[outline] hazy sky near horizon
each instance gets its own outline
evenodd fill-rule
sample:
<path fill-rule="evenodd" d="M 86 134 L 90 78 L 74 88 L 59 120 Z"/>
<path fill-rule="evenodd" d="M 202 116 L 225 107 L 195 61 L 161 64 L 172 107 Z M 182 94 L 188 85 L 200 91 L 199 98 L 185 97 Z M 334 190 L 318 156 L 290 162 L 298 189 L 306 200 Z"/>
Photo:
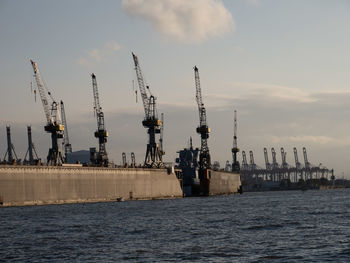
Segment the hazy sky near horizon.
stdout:
<path fill-rule="evenodd" d="M 24 157 L 27 146 L 26 125 L 32 124 L 34 142 L 42 158 L 46 159 L 51 137 L 44 132 L 45 117 L 39 97 L 36 104 L 30 86 L 34 76 L 29 59 L 36 61 L 46 84 L 56 98 L 65 102 L 70 139 L 74 150 L 88 149 L 98 144 L 93 135 L 96 125 L 93 109 L 93 99 L 90 73 L 96 73 L 102 107 L 106 117 L 106 126 L 110 136 L 106 147 L 112 159 L 120 164 L 122 152 L 126 152 L 129 160 L 130 152 L 135 151 L 137 162 L 143 162 L 147 141 L 146 130 L 140 125 L 144 115 L 140 96 L 136 104 L 132 81 L 136 79 L 131 52 L 137 53 L 146 81 L 157 98 L 158 112 L 165 113 L 165 127 L 164 142 L 167 161 L 174 161 L 177 151 L 185 147 L 191 135 L 197 147 L 201 141 L 195 131 L 199 122 L 196 102 L 193 66 L 198 65 L 204 103 L 207 109 L 208 123 L 212 131 L 209 140 L 212 160 L 218 160 L 222 166 L 231 158 L 233 123 L 233 108 L 238 110 L 238 138 L 239 148 L 246 151 L 253 150 L 257 164 L 263 167 L 263 147 L 274 147 L 278 152 L 278 161 L 281 162 L 279 149 L 284 146 L 289 164 L 294 164 L 292 148 L 297 147 L 302 161 L 302 147 L 307 147 L 309 161 L 315 165 L 321 164 L 333 168 L 338 176 L 350 176 L 350 137 L 349 133 L 350 95 L 350 1 L 298 0 L 289 1 L 255 0 L 220 1 L 210 0 L 168 0 L 88 1 L 0 0 L 0 111 L 0 159 L 6 151 L 5 125 L 11 125 L 14 145 L 20 158 Z"/>

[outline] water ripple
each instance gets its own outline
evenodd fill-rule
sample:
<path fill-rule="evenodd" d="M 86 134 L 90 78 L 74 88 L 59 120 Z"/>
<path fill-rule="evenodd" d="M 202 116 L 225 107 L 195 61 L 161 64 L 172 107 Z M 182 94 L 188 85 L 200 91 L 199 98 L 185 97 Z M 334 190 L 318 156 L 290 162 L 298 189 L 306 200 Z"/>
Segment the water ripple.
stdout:
<path fill-rule="evenodd" d="M 0 209 L 0 262 L 19 262 L 28 261 L 32 262 L 67 261 L 94 262 L 326 262 L 350 262 L 350 208 L 349 190 L 326 191 L 246 193 L 242 195 L 168 200 L 136 201 L 112 203 L 78 204 L 4 208 Z"/>

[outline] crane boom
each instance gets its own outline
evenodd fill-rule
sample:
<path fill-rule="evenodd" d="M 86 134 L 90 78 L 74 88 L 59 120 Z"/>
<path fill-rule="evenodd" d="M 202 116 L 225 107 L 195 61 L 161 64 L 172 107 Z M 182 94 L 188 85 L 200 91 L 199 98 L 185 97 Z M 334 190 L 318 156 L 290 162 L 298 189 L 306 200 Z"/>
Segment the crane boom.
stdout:
<path fill-rule="evenodd" d="M 202 99 L 201 90 L 199 74 L 198 69 L 195 65 L 194 69 L 195 73 L 196 95 L 196 99 L 198 107 L 199 112 L 200 126 L 206 126 L 206 110 L 203 103 Z"/>
<path fill-rule="evenodd" d="M 37 86 L 40 96 L 44 110 L 45 115 L 47 120 L 47 123 L 52 123 L 53 121 L 52 117 L 51 117 L 49 105 L 48 100 L 46 96 L 45 89 L 45 87 L 38 68 L 37 63 L 32 60 L 30 60 L 31 64 L 33 68 Z"/>
<path fill-rule="evenodd" d="M 149 118 L 150 113 L 149 110 L 149 98 L 146 91 L 146 87 L 141 69 L 138 59 L 138 57 L 133 53 L 132 52 L 133 59 L 134 61 L 136 74 L 138 82 L 139 88 L 141 95 L 143 103 L 145 115 L 145 119 Z"/>

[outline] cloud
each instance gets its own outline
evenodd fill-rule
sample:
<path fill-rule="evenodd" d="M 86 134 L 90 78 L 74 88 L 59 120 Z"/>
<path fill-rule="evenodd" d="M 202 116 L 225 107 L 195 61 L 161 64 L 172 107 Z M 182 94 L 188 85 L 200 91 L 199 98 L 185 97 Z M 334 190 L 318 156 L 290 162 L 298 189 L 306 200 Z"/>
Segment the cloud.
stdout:
<path fill-rule="evenodd" d="M 231 13 L 226 9 L 221 1 L 213 0 L 164 0 L 160 1 L 156 0 L 123 0 L 122 5 L 124 10 L 131 15 L 135 16 L 139 16 L 151 23 L 152 27 L 156 29 L 167 40 L 174 40 L 181 43 L 198 43 L 211 37 L 221 36 L 227 33 L 235 30 L 235 24 Z"/>
<path fill-rule="evenodd" d="M 260 100 L 270 101 L 285 102 L 290 102 L 307 103 L 314 102 L 318 100 L 317 98 L 311 96 L 311 94 L 300 89 L 294 87 L 290 87 L 278 85 L 269 84 L 251 83 L 234 83 L 234 86 L 238 86 L 243 92 L 243 98 L 254 97 Z"/>
<path fill-rule="evenodd" d="M 77 61 L 78 64 L 82 66 L 90 66 L 95 63 L 99 63 L 107 60 L 107 58 L 115 52 L 121 49 L 121 45 L 116 42 L 112 41 L 106 43 L 103 48 L 97 49 L 99 48 L 92 49 L 85 52 L 87 56 L 83 57 L 80 57 Z"/>
<path fill-rule="evenodd" d="M 280 136 L 282 137 L 273 136 L 271 141 L 274 143 L 309 143 L 326 144 L 333 143 L 337 142 L 337 139 L 329 136 L 322 136 L 304 135 L 300 135 L 296 136 Z"/>

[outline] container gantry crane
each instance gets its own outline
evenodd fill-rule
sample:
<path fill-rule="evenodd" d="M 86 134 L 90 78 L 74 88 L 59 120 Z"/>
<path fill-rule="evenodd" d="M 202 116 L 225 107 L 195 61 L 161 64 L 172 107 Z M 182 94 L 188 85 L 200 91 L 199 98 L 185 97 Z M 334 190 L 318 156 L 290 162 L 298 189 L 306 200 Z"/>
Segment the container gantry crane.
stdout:
<path fill-rule="evenodd" d="M 108 156 L 106 149 L 106 145 L 108 134 L 108 133 L 105 128 L 104 113 L 102 112 L 102 108 L 100 105 L 99 96 L 96 77 L 94 73 L 91 74 L 92 80 L 93 91 L 94 101 L 94 112 L 96 116 L 97 120 L 97 131 L 95 131 L 94 135 L 97 139 L 98 137 L 99 145 L 99 152 L 98 152 L 95 160 L 93 160 L 95 165 L 107 167 L 109 163 Z"/>
<path fill-rule="evenodd" d="M 64 126 L 65 127 L 64 132 L 63 140 L 62 144 L 64 147 L 65 155 L 64 157 L 66 163 L 67 161 L 67 159 L 68 153 L 72 153 L 72 146 L 69 141 L 68 128 L 66 118 L 65 109 L 63 101 L 61 99 L 60 105 L 61 111 L 62 123 Z"/>
<path fill-rule="evenodd" d="M 238 160 L 237 155 L 239 151 L 238 145 L 237 142 L 237 112 L 238 111 L 234 110 L 234 128 L 233 145 L 232 151 L 233 159 L 232 168 L 232 172 L 239 172 L 240 170 L 240 164 Z"/>
<path fill-rule="evenodd" d="M 37 63 L 32 60 L 30 60 L 34 71 L 34 75 L 42 103 L 47 122 L 44 128 L 46 132 L 51 133 L 51 147 L 48 154 L 47 159 L 47 164 L 56 166 L 64 163 L 60 147 L 57 140 L 63 138 L 64 128 L 61 118 L 59 110 L 59 105 L 45 86 L 42 79 L 38 68 Z M 46 95 L 46 91 L 49 96 L 51 100 L 50 106 Z"/>
<path fill-rule="evenodd" d="M 163 151 L 156 142 L 156 134 L 160 134 L 161 132 L 162 121 L 158 119 L 157 115 L 156 104 L 156 98 L 150 93 L 149 86 L 146 86 L 138 59 L 138 58 L 133 52 L 132 54 L 139 88 L 144 107 L 145 117 L 142 123 L 144 127 L 148 129 L 148 133 L 149 139 L 147 146 L 144 164 L 145 167 L 153 167 L 151 168 L 159 167 L 159 168 L 164 166 L 162 159 Z"/>
<path fill-rule="evenodd" d="M 295 146 L 293 149 L 295 161 L 295 182 L 298 182 L 299 178 L 298 180 L 298 173 L 300 173 L 300 179 L 303 179 L 302 172 L 302 166 L 300 162 L 299 161 L 298 156 L 297 149 Z"/>
<path fill-rule="evenodd" d="M 307 152 L 305 147 L 303 147 L 303 153 L 305 168 L 305 180 L 310 179 L 312 179 L 311 166 L 310 162 L 308 161 Z"/>
<path fill-rule="evenodd" d="M 268 153 L 266 146 L 263 150 L 264 152 L 264 156 L 266 168 L 266 180 L 268 180 L 268 173 L 269 174 L 270 174 L 270 178 L 269 178 L 272 182 L 273 178 L 272 177 L 272 174 L 269 173 L 269 172 L 271 169 L 271 164 L 269 163 L 268 154 Z"/>
<path fill-rule="evenodd" d="M 242 151 L 242 169 L 247 170 L 245 171 L 249 170 L 249 166 L 247 160 L 245 151 Z"/>
<path fill-rule="evenodd" d="M 210 130 L 207 124 L 206 114 L 206 110 L 203 103 L 202 98 L 200 81 L 198 69 L 195 65 L 194 70 L 195 75 L 196 95 L 196 99 L 198 106 L 200 125 L 196 128 L 197 133 L 201 135 L 201 146 L 199 158 L 199 170 L 200 188 L 204 195 L 207 195 L 209 192 L 209 178 L 208 171 L 211 167 L 211 159 L 208 145 L 208 141 Z"/>

